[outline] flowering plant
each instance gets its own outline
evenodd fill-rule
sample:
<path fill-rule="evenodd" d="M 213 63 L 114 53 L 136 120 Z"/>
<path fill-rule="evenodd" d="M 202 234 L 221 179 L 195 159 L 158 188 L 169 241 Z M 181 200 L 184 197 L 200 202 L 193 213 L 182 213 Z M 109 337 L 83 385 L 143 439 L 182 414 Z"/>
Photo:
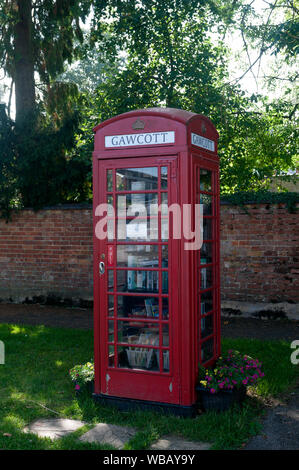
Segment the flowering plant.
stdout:
<path fill-rule="evenodd" d="M 94 380 L 94 364 L 91 362 L 87 362 L 86 364 L 74 366 L 69 372 L 71 379 L 75 384 L 75 390 L 80 391 L 81 387 Z"/>
<path fill-rule="evenodd" d="M 223 390 L 231 390 L 240 388 L 241 386 L 254 385 L 260 378 L 264 377 L 264 372 L 262 372 L 262 363 L 257 360 L 252 358 L 247 355 L 243 355 L 237 351 L 229 350 L 227 355 L 220 357 L 216 363 L 215 368 L 210 370 L 201 370 L 199 383 L 202 386 L 213 394 Z"/>

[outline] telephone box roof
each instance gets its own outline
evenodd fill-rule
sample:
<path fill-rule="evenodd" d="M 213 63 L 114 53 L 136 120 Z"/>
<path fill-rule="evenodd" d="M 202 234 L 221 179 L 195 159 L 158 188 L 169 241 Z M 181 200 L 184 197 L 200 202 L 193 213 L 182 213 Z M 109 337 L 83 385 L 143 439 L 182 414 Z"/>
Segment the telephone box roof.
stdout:
<path fill-rule="evenodd" d="M 96 126 L 93 130 L 95 132 L 101 128 L 118 120 L 136 116 L 157 116 L 174 120 L 182 123 L 188 125 L 192 120 L 196 118 L 200 118 L 206 120 L 213 128 L 218 135 L 215 127 L 211 120 L 206 116 L 183 110 L 174 108 L 164 107 L 154 107 L 152 108 L 148 108 L 135 110 L 124 113 L 113 117 L 109 119 L 104 121 Z"/>

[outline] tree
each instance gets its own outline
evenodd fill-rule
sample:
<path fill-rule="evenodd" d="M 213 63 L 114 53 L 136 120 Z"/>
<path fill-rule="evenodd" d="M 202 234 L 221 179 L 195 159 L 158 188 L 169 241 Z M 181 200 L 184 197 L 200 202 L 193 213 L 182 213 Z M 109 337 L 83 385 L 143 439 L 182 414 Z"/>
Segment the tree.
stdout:
<path fill-rule="evenodd" d="M 194 2 L 153 0 L 149 2 L 141 1 L 137 5 L 129 0 L 120 5 L 118 10 L 112 10 L 112 16 L 107 23 L 107 48 L 112 58 L 121 52 L 126 58 L 125 64 L 109 75 L 98 87 L 93 103 L 89 108 L 86 128 L 90 128 L 97 123 L 93 116 L 98 115 L 98 120 L 103 120 L 131 109 L 154 106 L 167 106 L 176 107 L 208 115 L 213 121 L 220 133 L 219 152 L 221 163 L 221 185 L 223 192 L 263 188 L 268 185 L 271 177 L 279 170 L 286 170 L 292 166 L 292 158 L 295 153 L 295 127 L 293 121 L 286 122 L 286 110 L 282 103 L 273 104 L 258 96 L 247 97 L 239 86 L 229 83 L 227 67 L 229 53 L 221 41 L 216 44 L 211 40 L 211 31 L 215 29 L 215 12 L 210 9 L 217 2 Z M 232 22 L 232 15 L 223 17 L 219 8 L 217 14 L 218 27 L 222 31 L 226 28 L 227 22 Z M 80 141 L 84 140 L 84 136 L 80 135 Z M 115 9 L 119 2 L 114 2 Z"/>
<path fill-rule="evenodd" d="M 0 159 L 0 216 L 8 217 L 11 209 L 16 206 L 18 192 L 16 172 L 15 151 L 13 143 L 13 138 L 12 123 L 7 117 L 4 104 L 0 104 L 0 146 L 1 150 Z"/>
<path fill-rule="evenodd" d="M 231 192 L 250 188 L 257 189 L 266 185 L 269 177 L 279 170 L 289 168 L 295 153 L 295 108 L 290 108 L 286 99 L 272 103 L 261 97 L 245 95 L 236 83 L 230 83 L 227 68 L 229 52 L 221 39 L 230 27 L 241 28 L 244 39 L 260 45 L 260 56 L 277 43 L 270 38 L 267 27 L 258 29 L 248 20 L 253 13 L 252 1 L 244 0 L 97 0 L 23 0 L 6 1 L 0 5 L 0 64 L 15 83 L 17 103 L 17 125 L 7 119 L 0 140 L 5 141 L 5 148 L 14 150 L 7 153 L 5 167 L 13 169 L 9 181 L 18 189 L 15 194 L 21 204 L 38 206 L 71 200 L 81 201 L 90 196 L 91 181 L 90 176 L 92 141 L 92 127 L 99 121 L 134 108 L 153 106 L 171 106 L 206 114 L 212 119 L 220 133 L 219 152 L 221 159 L 222 189 Z M 81 26 L 93 6 L 91 29 L 84 46 Z M 84 58 L 81 69 L 72 69 L 63 74 L 65 66 L 78 57 Z M 276 7 L 283 0 L 268 0 Z M 78 128 L 80 113 L 82 125 Z M 89 78 L 82 77 L 82 70 Z M 11 125 L 11 133 L 6 130 Z"/>
<path fill-rule="evenodd" d="M 0 212 L 6 214 L 11 206 L 28 206 L 40 209 L 43 205 L 74 200 L 81 201 L 87 199 L 90 189 L 86 182 L 90 167 L 90 160 L 83 160 L 75 150 L 75 138 L 79 123 L 80 114 L 76 108 L 80 98 L 76 85 L 55 80 L 64 69 L 66 63 L 71 63 L 78 53 L 80 43 L 83 39 L 80 22 L 85 20 L 90 10 L 91 2 L 84 0 L 15 0 L 2 2 L 0 6 L 0 64 L 14 83 L 16 100 L 16 122 L 3 117 L 0 121 L 0 168 L 2 172 L 1 179 L 5 181 L 0 190 Z"/>
<path fill-rule="evenodd" d="M 65 63 L 70 63 L 76 56 L 77 49 L 76 40 L 81 42 L 83 38 L 80 21 L 85 21 L 90 10 L 91 2 L 87 0 L 58 0 L 54 1 L 46 0 L 4 0 L 0 6 L 0 64 L 8 76 L 12 78 L 15 86 L 16 106 L 16 123 L 20 124 L 34 113 L 37 99 L 35 74 L 38 74 L 42 92 L 44 96 L 51 92 L 51 83 L 57 75 L 63 72 Z"/>
<path fill-rule="evenodd" d="M 282 53 L 287 58 L 297 56 L 299 45 L 299 4 L 298 0 L 263 0 L 264 6 L 263 13 L 265 20 L 257 22 L 253 21 L 248 11 L 244 15 L 242 25 L 244 33 L 255 42 L 256 45 L 259 45 L 261 52 L 268 50 L 275 54 Z"/>

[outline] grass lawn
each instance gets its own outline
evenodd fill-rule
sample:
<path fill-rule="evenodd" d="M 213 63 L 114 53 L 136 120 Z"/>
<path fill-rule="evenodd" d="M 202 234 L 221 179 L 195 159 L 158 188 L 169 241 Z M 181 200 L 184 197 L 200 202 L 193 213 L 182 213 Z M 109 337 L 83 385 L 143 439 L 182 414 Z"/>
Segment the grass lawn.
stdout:
<path fill-rule="evenodd" d="M 128 449 L 147 449 L 153 441 L 163 435 L 174 434 L 192 440 L 206 441 L 213 444 L 213 449 L 229 449 L 240 448 L 245 441 L 260 430 L 259 418 L 263 412 L 263 399 L 277 396 L 290 388 L 299 376 L 299 367 L 291 364 L 290 359 L 291 350 L 289 343 L 282 341 L 264 341 L 245 339 L 234 340 L 227 339 L 223 340 L 223 352 L 229 349 L 236 349 L 262 361 L 264 365 L 265 377 L 254 390 L 254 397 L 247 398 L 244 405 L 241 409 L 237 407 L 224 413 L 205 413 L 194 419 L 186 419 L 146 412 L 121 413 L 111 408 L 100 406 L 94 403 L 87 393 L 77 398 L 74 393 L 74 388 L 68 376 L 68 370 L 76 364 L 91 360 L 93 353 L 93 340 L 91 331 L 1 324 L 0 329 L 0 339 L 5 343 L 6 363 L 0 366 L 0 449 L 111 449 L 111 447 L 79 442 L 77 438 L 97 422 L 105 422 L 133 426 L 138 429 L 138 433 L 128 444 Z M 40 417 L 65 417 L 84 420 L 88 424 L 70 436 L 53 441 L 21 432 L 25 425 Z"/>

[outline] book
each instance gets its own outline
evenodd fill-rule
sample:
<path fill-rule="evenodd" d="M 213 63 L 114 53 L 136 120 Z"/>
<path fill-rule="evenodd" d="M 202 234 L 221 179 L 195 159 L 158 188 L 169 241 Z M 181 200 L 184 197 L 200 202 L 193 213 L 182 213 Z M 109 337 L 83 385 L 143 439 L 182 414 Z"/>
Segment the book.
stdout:
<path fill-rule="evenodd" d="M 147 317 L 151 317 L 153 316 L 152 305 L 152 299 L 145 299 L 145 305 Z"/>
<path fill-rule="evenodd" d="M 159 305 L 152 305 L 152 316 L 156 318 L 160 317 L 159 316 Z"/>

